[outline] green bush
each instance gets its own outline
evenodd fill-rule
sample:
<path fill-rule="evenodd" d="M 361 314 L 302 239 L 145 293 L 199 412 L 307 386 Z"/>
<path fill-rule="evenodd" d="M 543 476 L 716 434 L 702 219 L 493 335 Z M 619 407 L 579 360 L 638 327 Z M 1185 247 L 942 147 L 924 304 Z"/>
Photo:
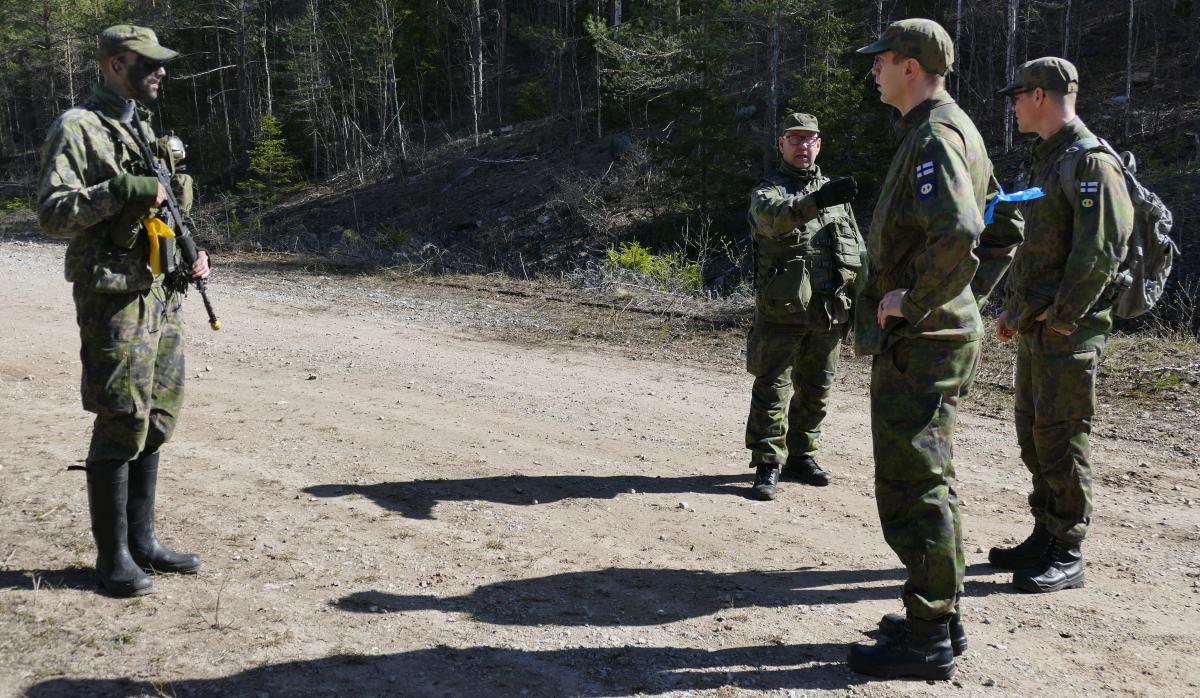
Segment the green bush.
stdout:
<path fill-rule="evenodd" d="M 4 201 L 0 208 L 7 211 L 32 210 L 33 207 L 31 201 L 22 197 L 14 197 Z"/>
<path fill-rule="evenodd" d="M 699 291 L 704 286 L 699 264 L 686 262 L 678 251 L 663 255 L 655 255 L 635 241 L 620 244 L 617 250 L 608 250 L 605 265 L 611 269 L 627 269 L 650 277 L 670 288 L 691 292 Z"/>

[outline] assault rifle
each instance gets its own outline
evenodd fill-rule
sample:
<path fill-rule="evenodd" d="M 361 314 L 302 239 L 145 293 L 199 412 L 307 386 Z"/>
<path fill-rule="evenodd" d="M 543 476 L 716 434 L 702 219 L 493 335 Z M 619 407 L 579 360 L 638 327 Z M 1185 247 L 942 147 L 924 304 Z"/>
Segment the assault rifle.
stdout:
<path fill-rule="evenodd" d="M 172 254 L 164 255 L 165 264 L 163 268 L 169 283 L 179 292 L 186 293 L 188 283 L 194 283 L 201 296 L 211 328 L 215 331 L 220 329 L 220 322 L 217 318 L 207 294 L 207 279 L 192 279 L 191 269 L 198 257 L 198 253 L 190 225 L 182 213 L 172 187 L 169 174 L 165 167 L 155 156 L 139 126 L 135 120 L 129 129 L 140 150 L 146 166 L 152 170 L 166 193 L 165 208 L 160 208 L 158 215 L 174 233 L 174 240 L 178 243 L 183 264 L 180 268 L 174 267 Z"/>

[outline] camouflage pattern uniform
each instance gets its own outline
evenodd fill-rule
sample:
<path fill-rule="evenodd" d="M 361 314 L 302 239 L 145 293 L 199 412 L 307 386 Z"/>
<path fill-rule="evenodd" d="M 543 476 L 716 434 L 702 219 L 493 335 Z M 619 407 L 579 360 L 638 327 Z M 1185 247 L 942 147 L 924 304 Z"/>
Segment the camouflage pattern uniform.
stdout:
<path fill-rule="evenodd" d="M 752 191 L 749 215 L 755 247 L 756 314 L 747 339 L 747 369 L 755 378 L 746 430 L 746 446 L 752 451 L 751 468 L 766 464 L 784 464 L 790 458 L 815 454 L 838 361 L 838 348 L 848 326 L 855 282 L 862 263 L 863 241 L 849 204 L 818 208 L 813 195 L 828 180 L 816 166 L 803 170 L 781 161 L 778 170 Z"/>
<path fill-rule="evenodd" d="M 1024 203 L 1027 236 L 1013 263 L 1007 287 L 1008 326 L 1018 331 L 1015 419 L 1022 460 L 1032 475 L 1033 488 L 1028 500 L 1034 517 L 1056 539 L 1077 545 L 1085 538 L 1092 511 L 1089 436 L 1095 405 L 1096 368 L 1112 324 L 1111 300 L 1104 292 L 1117 273 L 1133 227 L 1133 211 L 1121 165 L 1108 152 L 1092 151 L 1082 157 L 1071 181 L 1063 183 L 1061 162 L 1071 145 L 1094 136 L 1077 116 L 1052 136 L 1035 144 L 1030 171 L 1030 185 L 1041 187 L 1046 196 Z M 1037 69 L 1065 67 L 1070 76 L 1070 93 L 1078 89 L 1074 67 L 1060 59 L 1039 59 L 1023 66 L 1020 77 L 1032 85 L 1058 87 L 1048 81 L 1052 76 L 1035 74 Z M 1046 320 L 1035 320 L 1044 310 Z"/>
<path fill-rule="evenodd" d="M 979 309 L 1007 267 L 1021 238 L 1020 214 L 1014 209 L 1000 209 L 993 225 L 984 227 L 982 213 L 987 199 L 998 191 L 982 138 L 969 118 L 944 89 L 906 114 L 895 127 L 899 145 L 885 179 L 868 235 L 869 275 L 855 314 L 856 352 L 873 355 L 871 394 L 877 505 L 885 538 L 908 570 L 903 597 L 909 617 L 932 621 L 949 616 L 962 586 L 964 560 L 952 462 L 952 439 L 959 399 L 967 394 L 976 368 L 983 329 Z M 902 318 L 890 318 L 884 330 L 876 323 L 876 310 L 885 293 L 898 288 L 909 289 L 901 304 Z"/>
<path fill-rule="evenodd" d="M 97 83 L 89 103 L 65 111 L 49 129 L 43 150 L 39 202 L 39 222 L 47 236 L 70 239 L 65 260 L 65 278 L 72 283 L 81 343 L 83 409 L 96 414 L 87 462 L 129 461 L 144 452 L 153 452 L 171 437 L 182 405 L 185 367 L 182 327 L 179 316 L 181 296 L 163 285 L 163 275 L 153 276 L 148 263 L 149 243 L 140 221 L 152 212 L 153 202 L 139 196 L 123 201 L 109 183 L 123 172 L 149 176 L 129 128 L 140 128 L 148 143 L 155 141 L 146 111 Z M 174 185 L 190 191 L 190 182 L 177 178 Z"/>

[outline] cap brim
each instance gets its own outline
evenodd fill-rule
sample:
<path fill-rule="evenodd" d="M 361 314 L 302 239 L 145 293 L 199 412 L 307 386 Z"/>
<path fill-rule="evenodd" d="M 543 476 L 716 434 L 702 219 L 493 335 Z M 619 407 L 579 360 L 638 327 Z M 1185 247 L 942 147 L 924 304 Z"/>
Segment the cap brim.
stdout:
<path fill-rule="evenodd" d="M 889 38 L 882 38 L 866 46 L 860 48 L 856 50 L 856 54 L 873 55 L 892 49 L 892 40 Z"/>
<path fill-rule="evenodd" d="M 820 133 L 819 128 L 812 128 L 805 126 L 793 126 L 783 130 L 783 133 L 787 133 L 793 131 L 807 131 L 815 133 Z"/>
<path fill-rule="evenodd" d="M 130 44 L 129 49 L 149 59 L 161 62 L 169 62 L 179 57 L 180 53 L 157 44 L 147 43 Z"/>
<path fill-rule="evenodd" d="M 1015 92 L 1024 88 L 1021 84 L 1014 82 L 1007 85 L 1007 86 L 996 91 L 995 95 L 1010 96 Z"/>

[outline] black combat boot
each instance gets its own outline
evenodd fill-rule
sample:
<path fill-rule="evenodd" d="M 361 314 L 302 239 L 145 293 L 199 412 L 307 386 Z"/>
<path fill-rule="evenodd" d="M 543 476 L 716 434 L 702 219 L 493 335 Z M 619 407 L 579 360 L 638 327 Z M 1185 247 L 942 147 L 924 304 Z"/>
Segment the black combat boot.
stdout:
<path fill-rule="evenodd" d="M 1080 588 L 1084 586 L 1084 567 L 1080 545 L 1053 538 L 1039 564 L 1014 573 L 1013 584 L 1019 590 L 1031 593 L 1048 593 L 1065 589 Z"/>
<path fill-rule="evenodd" d="M 1033 531 L 1025 541 L 1011 548 L 994 547 L 990 549 L 988 558 L 991 565 L 1002 569 L 1021 570 L 1038 565 L 1051 542 L 1052 538 L 1044 524 L 1036 521 Z"/>
<path fill-rule="evenodd" d="M 133 562 L 128 545 L 128 526 L 127 509 L 129 464 L 122 462 L 102 462 L 88 463 L 87 470 L 87 487 L 92 531 L 97 549 L 96 574 L 101 585 L 107 593 L 120 597 L 139 596 L 152 592 L 152 580 Z"/>
<path fill-rule="evenodd" d="M 201 566 L 200 558 L 193 554 L 176 553 L 162 545 L 156 538 L 154 520 L 155 498 L 159 453 L 143 454 L 129 465 L 128 519 L 129 523 L 129 545 L 133 560 L 146 572 L 196 574 Z"/>
<path fill-rule="evenodd" d="M 821 468 L 812 456 L 806 455 L 793 459 L 789 459 L 783 470 L 783 475 L 797 480 L 807 485 L 820 487 L 829 485 L 832 478 L 831 473 Z"/>
<path fill-rule="evenodd" d="M 911 677 L 929 680 L 947 680 L 954 674 L 955 664 L 949 632 L 949 615 L 937 621 L 923 621 L 908 615 L 905 621 L 904 631 L 899 637 L 882 639 L 875 646 L 855 645 L 850 648 L 849 667 L 855 672 L 886 678 Z"/>
<path fill-rule="evenodd" d="M 960 607 L 956 601 L 953 614 L 949 618 L 949 631 L 952 650 L 955 657 L 961 656 L 967 650 L 967 640 L 961 620 Z M 901 613 L 888 613 L 880 621 L 879 628 L 881 635 L 893 639 L 898 639 L 905 631 L 906 616 Z"/>
<path fill-rule="evenodd" d="M 751 496 L 760 500 L 773 500 L 776 495 L 778 483 L 782 467 L 776 463 L 757 465 L 755 480 L 751 490 Z"/>

